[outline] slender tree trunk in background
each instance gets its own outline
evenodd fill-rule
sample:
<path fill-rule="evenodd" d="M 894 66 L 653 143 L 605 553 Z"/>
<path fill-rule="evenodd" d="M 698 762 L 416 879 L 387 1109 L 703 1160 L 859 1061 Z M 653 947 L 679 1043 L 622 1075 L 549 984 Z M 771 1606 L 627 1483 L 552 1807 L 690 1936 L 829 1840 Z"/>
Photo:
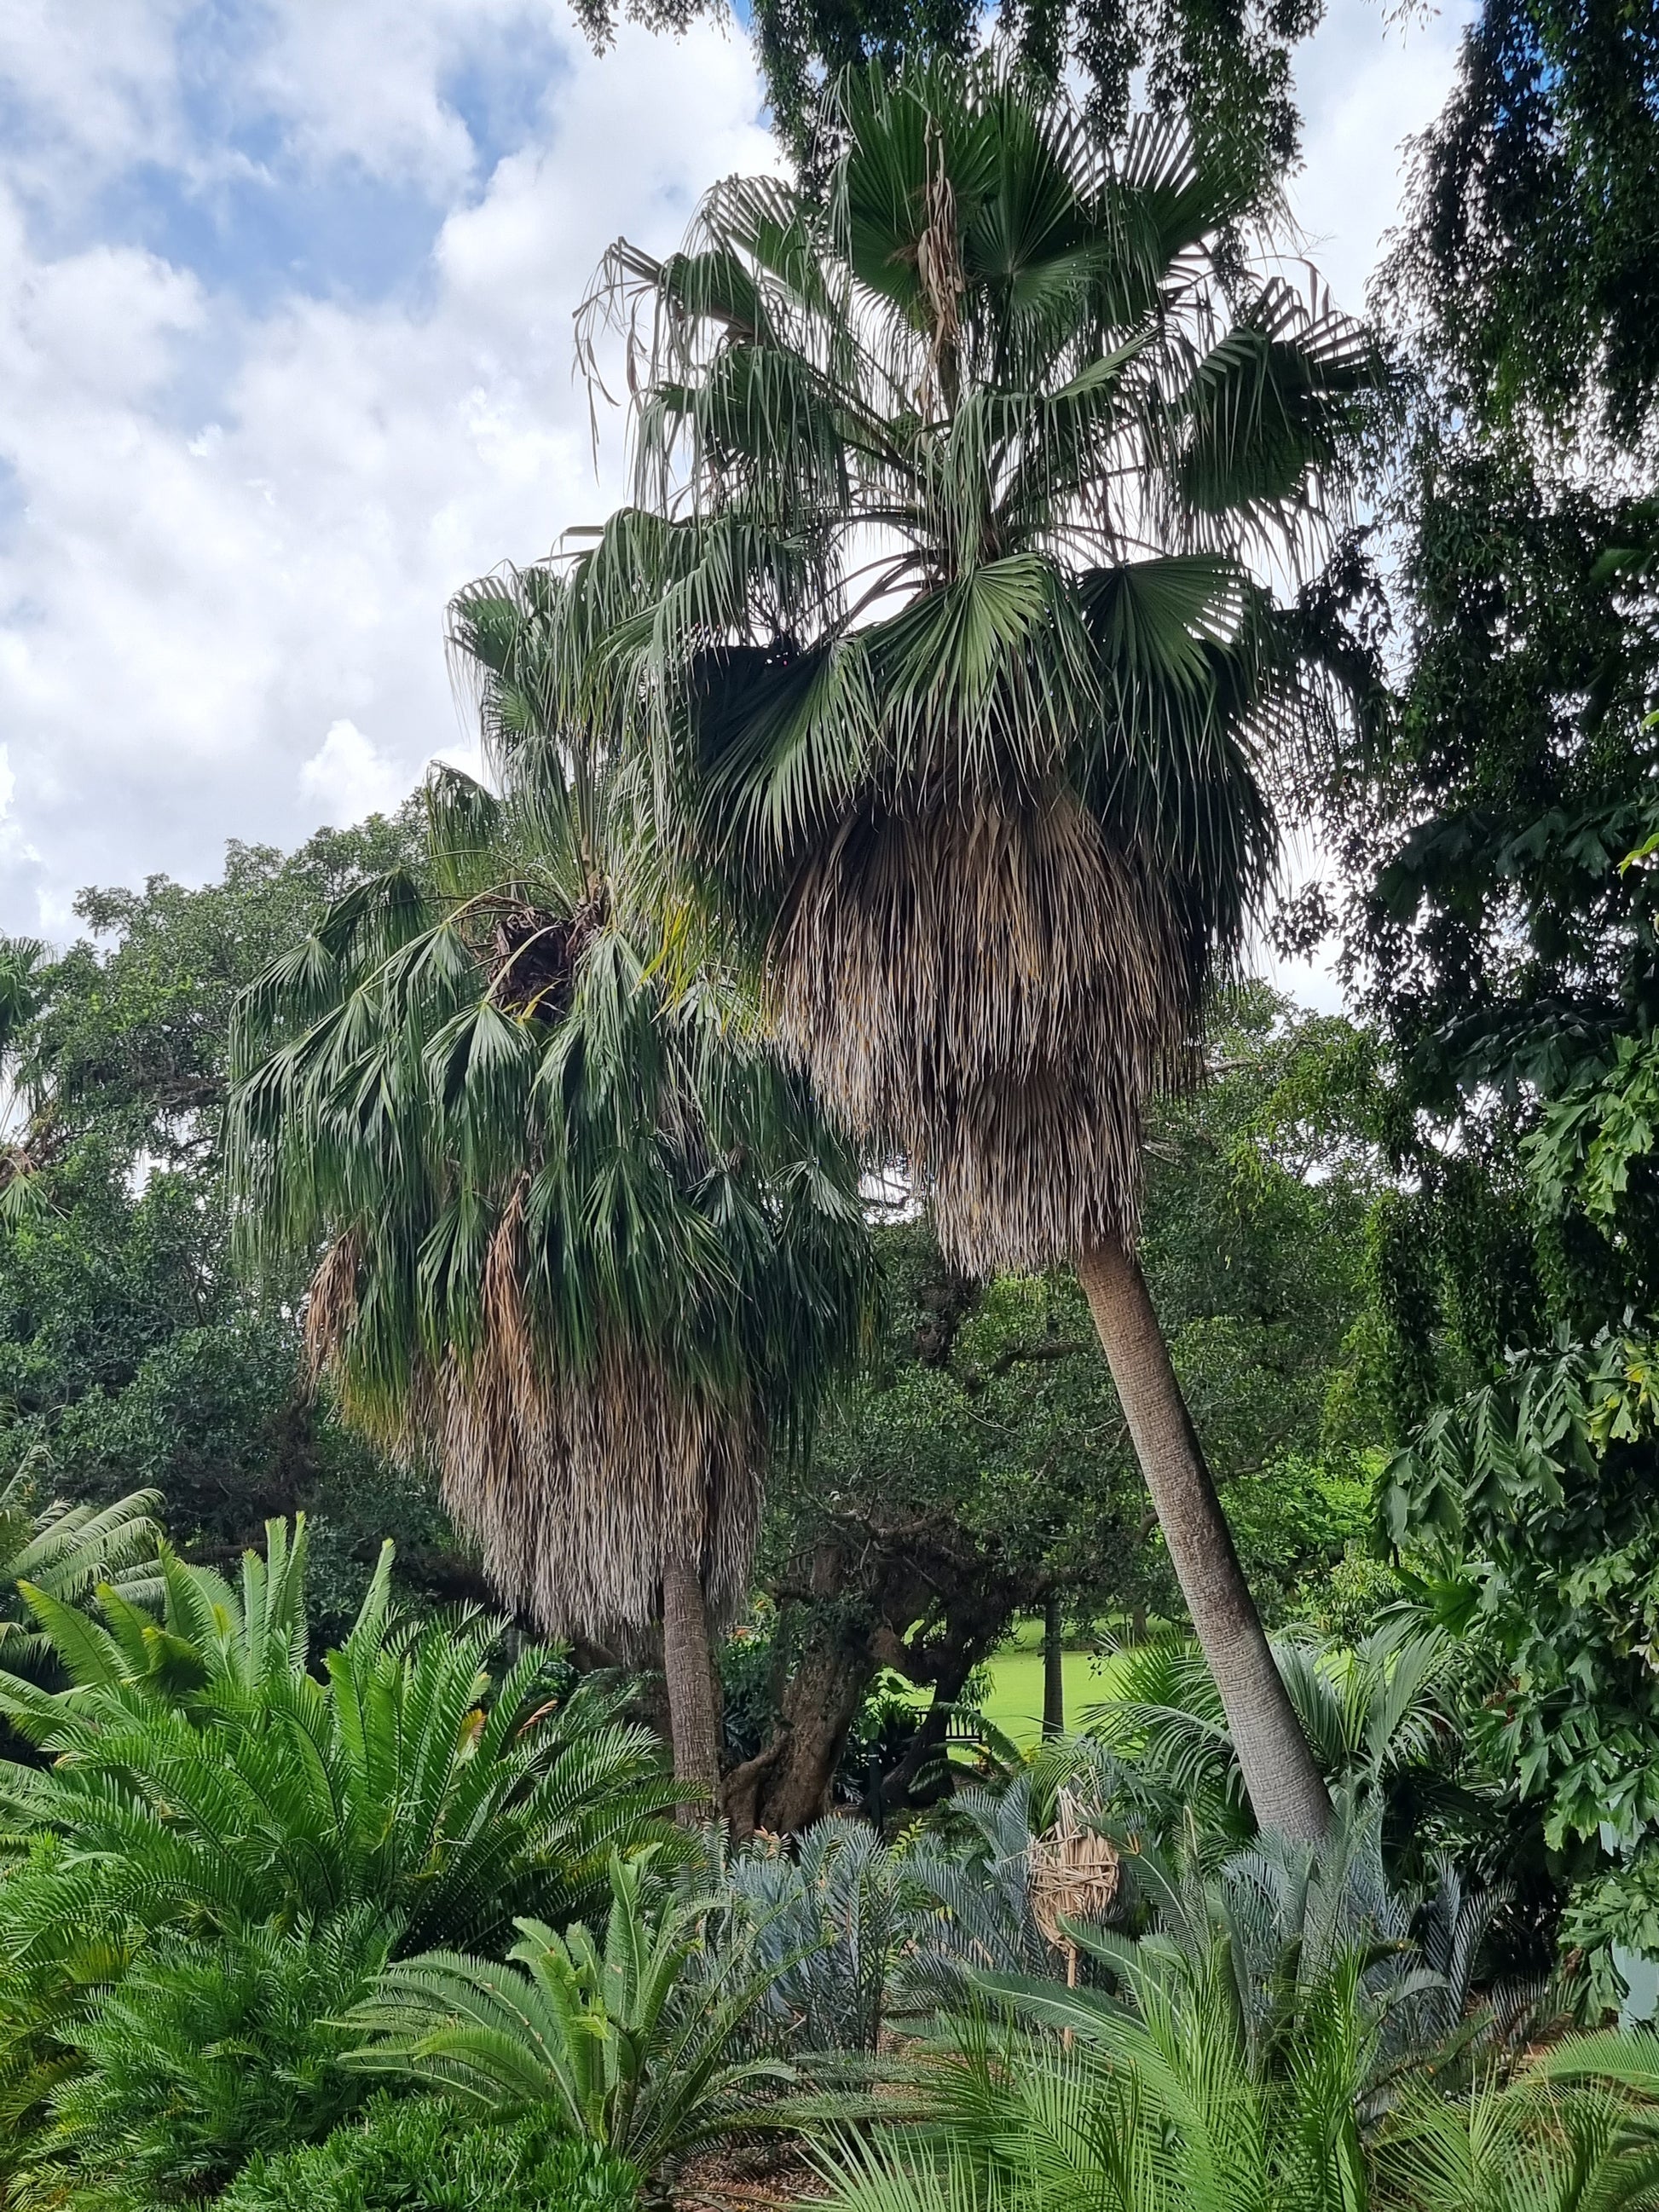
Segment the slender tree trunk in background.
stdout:
<path fill-rule="evenodd" d="M 691 1564 L 679 1559 L 665 1567 L 663 1580 L 663 1631 L 664 1665 L 676 1779 L 696 1785 L 707 1794 L 706 1801 L 682 1809 L 681 1819 L 690 1824 L 706 1820 L 718 1802 L 720 1771 L 711 1652 L 706 1606 L 699 1573 Z"/>
<path fill-rule="evenodd" d="M 1200 1646 L 1218 1691 L 1252 1806 L 1260 1826 L 1301 1843 L 1316 1841 L 1327 1832 L 1331 1817 L 1328 1795 L 1273 1660 L 1213 1483 L 1178 1384 L 1138 1259 L 1115 1244 L 1104 1243 L 1079 1256 L 1078 1273 L 1108 1360 L 1138 1456 Z"/>
<path fill-rule="evenodd" d="M 1060 1597 L 1051 1594 L 1045 1601 L 1042 1650 L 1043 1667 L 1043 1687 L 1042 1734 L 1044 1739 L 1057 1739 L 1065 1734 L 1065 1706 L 1061 1611 Z"/>

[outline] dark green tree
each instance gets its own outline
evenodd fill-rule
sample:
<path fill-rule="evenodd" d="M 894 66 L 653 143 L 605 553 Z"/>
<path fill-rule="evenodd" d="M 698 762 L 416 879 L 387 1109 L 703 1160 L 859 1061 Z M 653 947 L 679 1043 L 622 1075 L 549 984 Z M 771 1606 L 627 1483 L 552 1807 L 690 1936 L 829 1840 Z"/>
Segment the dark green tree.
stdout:
<path fill-rule="evenodd" d="M 319 834 L 291 855 L 233 844 L 222 878 L 198 889 L 154 878 L 140 890 L 89 890 L 76 908 L 90 933 L 60 955 L 21 945 L 0 966 L 0 1070 L 12 1101 L 0 1156 L 0 1471 L 31 1460 L 37 1489 L 103 1507 L 137 1486 L 159 1492 L 173 1536 L 199 1557 L 233 1562 L 273 1513 L 313 1515 L 314 1603 L 325 1634 L 348 1625 L 362 1577 L 387 1533 L 398 1539 L 403 1584 L 448 1598 L 483 1594 L 480 1576 L 459 1547 L 431 1489 L 393 1475 L 302 1388 L 299 1334 L 291 1304 L 256 1312 L 230 1264 L 219 1151 L 232 1004 L 275 951 L 301 939 L 319 905 L 414 849 L 415 829 L 404 819 Z"/>

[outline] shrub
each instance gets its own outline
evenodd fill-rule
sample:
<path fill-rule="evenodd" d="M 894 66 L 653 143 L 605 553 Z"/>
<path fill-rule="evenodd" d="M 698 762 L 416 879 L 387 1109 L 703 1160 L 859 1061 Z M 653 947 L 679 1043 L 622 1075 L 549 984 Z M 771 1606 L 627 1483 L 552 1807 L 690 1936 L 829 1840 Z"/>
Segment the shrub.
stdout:
<path fill-rule="evenodd" d="M 161 1548 L 161 1620 L 106 1587 L 94 1613 L 26 1586 L 25 1601 L 73 1688 L 55 1695 L 0 1670 L 0 1711 L 46 1755 L 45 1765 L 0 1761 L 0 1825 L 33 1848 L 0 1890 L 0 1944 L 27 1964 L 66 1926 L 121 1931 L 171 1925 L 228 1934 L 269 1921 L 319 1921 L 359 1907 L 399 1916 L 404 1948 L 464 1942 L 488 1952 L 507 1941 L 517 1915 L 532 1910 L 556 1923 L 604 1896 L 610 1852 L 672 1833 L 658 1814 L 673 1790 L 654 1737 L 623 1719 L 623 1691 L 591 1680 L 568 1687 L 563 1662 L 533 1644 L 493 1674 L 505 1624 L 471 1613 L 417 1623 L 401 1621 L 392 1602 L 388 1544 L 345 1644 L 311 1673 L 304 1516 L 268 1527 L 267 1558 L 245 1555 L 240 1589 Z"/>
<path fill-rule="evenodd" d="M 396 2099 L 382 2092 L 357 2121 L 338 2128 L 322 2142 L 275 2156 L 255 2155 L 222 2199 L 217 2212 L 633 2212 L 638 2198 L 638 2179 L 630 2166 L 596 2143 L 562 2134 L 554 2115 L 535 2112 L 514 2123 L 460 2123 L 453 2106 L 438 2099 Z"/>
<path fill-rule="evenodd" d="M 507 1964 L 440 1951 L 390 1966 L 349 2023 L 369 2036 L 353 2055 L 355 2064 L 441 2090 L 473 2110 L 501 2113 L 555 2106 L 568 2130 L 632 2159 L 649 2182 L 696 2145 L 739 2128 L 769 2124 L 769 2106 L 794 2075 L 777 2059 L 750 2056 L 753 2027 L 777 1966 L 765 1960 L 741 1921 L 712 1957 L 704 1936 L 719 1897 L 672 1898 L 645 1863 L 612 1859 L 611 1912 L 598 1936 L 580 1922 L 562 1936 L 540 1922 L 521 1917 Z"/>
<path fill-rule="evenodd" d="M 364 2084 L 338 2063 L 346 2038 L 337 2021 L 384 1962 L 394 1929 L 378 1916 L 360 1912 L 331 1927 L 256 1930 L 203 1943 L 169 1935 L 140 1954 L 120 1980 L 97 1996 L 85 2018 L 67 2022 L 58 2031 L 73 2069 L 53 2094 L 40 2151 L 44 2170 L 96 2176 L 118 2192 L 161 2203 L 193 2197 L 227 2181 L 252 2152 L 319 2138 L 362 2101 Z"/>

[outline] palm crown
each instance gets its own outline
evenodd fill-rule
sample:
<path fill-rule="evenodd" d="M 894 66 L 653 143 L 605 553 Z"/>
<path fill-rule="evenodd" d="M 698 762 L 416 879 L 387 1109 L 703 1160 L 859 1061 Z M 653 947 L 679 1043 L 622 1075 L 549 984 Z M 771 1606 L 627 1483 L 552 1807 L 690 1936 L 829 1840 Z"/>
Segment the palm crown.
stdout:
<path fill-rule="evenodd" d="M 822 1378 L 856 1343 L 869 1291 L 869 1259 L 853 1168 L 764 1042 L 743 998 L 684 936 L 665 929 L 646 820 L 625 769 L 591 733 L 558 722 L 547 669 L 550 587 L 534 573 L 477 586 L 457 604 L 453 641 L 477 689 L 503 795 L 445 770 L 430 785 L 430 882 L 396 873 L 350 894 L 249 995 L 242 1012 L 231 1150 L 247 1230 L 265 1252 L 321 1257 L 307 1308 L 313 1356 L 336 1376 L 347 1413 L 407 1458 L 436 1458 L 450 1507 L 482 1542 L 492 1577 L 556 1632 L 607 1638 L 654 1617 L 665 1562 L 687 1559 L 719 1608 L 743 1599 L 766 1449 L 801 1431 Z"/>
<path fill-rule="evenodd" d="M 946 1250 L 973 1267 L 1045 1263 L 1135 1226 L 1140 1110 L 1148 1089 L 1188 1077 L 1207 977 L 1233 956 L 1273 854 L 1258 757 L 1264 732 L 1310 702 L 1289 623 L 1249 564 L 1285 571 L 1315 529 L 1369 360 L 1354 326 L 1249 267 L 1231 240 L 1248 195 L 1235 173 L 1152 123 L 1108 156 L 1074 116 L 989 63 L 850 76 L 838 93 L 842 155 L 822 203 L 773 179 L 729 181 L 706 199 L 685 251 L 662 261 L 615 247 L 586 309 L 584 347 L 597 364 L 606 320 L 623 328 L 629 353 L 637 498 L 575 566 L 561 599 L 571 696 L 647 738 L 677 793 L 691 844 L 733 914 L 758 927 L 781 1036 L 859 1137 L 907 1158 L 933 1194 Z"/>

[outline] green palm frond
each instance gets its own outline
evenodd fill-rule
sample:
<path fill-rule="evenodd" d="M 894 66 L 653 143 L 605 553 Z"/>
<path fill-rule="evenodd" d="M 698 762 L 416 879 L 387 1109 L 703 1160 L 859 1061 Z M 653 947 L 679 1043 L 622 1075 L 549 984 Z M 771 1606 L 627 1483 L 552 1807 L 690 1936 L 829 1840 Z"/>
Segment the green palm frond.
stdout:
<path fill-rule="evenodd" d="M 408 1959 L 385 1972 L 375 1991 L 352 2011 L 349 2024 L 366 2037 L 351 2062 L 364 2070 L 404 2076 L 469 2104 L 497 2112 L 551 2106 L 567 2127 L 624 2156 L 649 2175 L 709 2137 L 772 2121 L 768 2105 L 796 2077 L 781 2061 L 747 2054 L 746 2029 L 775 1971 L 746 1941 L 730 1940 L 714 1960 L 702 1963 L 704 1921 L 716 1899 L 665 1896 L 642 1859 L 611 1864 L 611 1905 L 600 1937 L 580 1922 L 561 1936 L 540 1921 L 522 1918 L 506 1965 L 443 1951 Z"/>
<path fill-rule="evenodd" d="M 619 730 L 653 768 L 680 848 L 763 951 L 769 1004 L 787 1047 L 860 1139 L 906 1162 L 931 1194 L 946 1251 L 971 1268 L 1048 1264 L 1136 1221 L 1141 1108 L 1149 1091 L 1191 1080 L 1206 983 L 1232 962 L 1273 866 L 1270 755 L 1333 708 L 1262 578 L 1316 558 L 1342 495 L 1357 404 L 1378 373 L 1364 336 L 1317 295 L 1220 272 L 1216 253 L 1246 207 L 1234 165 L 1150 118 L 1103 150 L 1076 111 L 988 58 L 851 72 L 833 92 L 836 168 L 821 201 L 772 179 L 730 179 L 707 196 L 682 252 L 659 259 L 620 244 L 600 272 L 580 322 L 581 355 L 596 379 L 607 343 L 627 351 L 636 502 L 544 586 L 560 710 Z"/>
<path fill-rule="evenodd" d="M 570 656 L 588 618 L 567 577 L 502 572 L 460 595 L 452 613 L 452 654 L 477 703 L 499 792 L 441 768 L 428 782 L 429 885 L 399 878 L 358 888 L 319 922 L 312 950 L 279 963 L 242 1001 L 228 1137 L 243 1243 L 266 1265 L 315 1267 L 307 1316 L 313 1361 L 332 1376 L 343 1411 L 403 1458 L 431 1464 L 497 1585 L 554 1632 L 615 1643 L 652 1621 L 668 1564 L 693 1562 L 717 1613 L 744 1599 L 766 1452 L 802 1442 L 826 1379 L 861 1346 L 874 1284 L 854 1162 L 767 1042 L 752 1003 L 713 951 L 706 915 L 671 882 L 653 835 L 650 780 L 596 720 L 572 718 Z"/>

